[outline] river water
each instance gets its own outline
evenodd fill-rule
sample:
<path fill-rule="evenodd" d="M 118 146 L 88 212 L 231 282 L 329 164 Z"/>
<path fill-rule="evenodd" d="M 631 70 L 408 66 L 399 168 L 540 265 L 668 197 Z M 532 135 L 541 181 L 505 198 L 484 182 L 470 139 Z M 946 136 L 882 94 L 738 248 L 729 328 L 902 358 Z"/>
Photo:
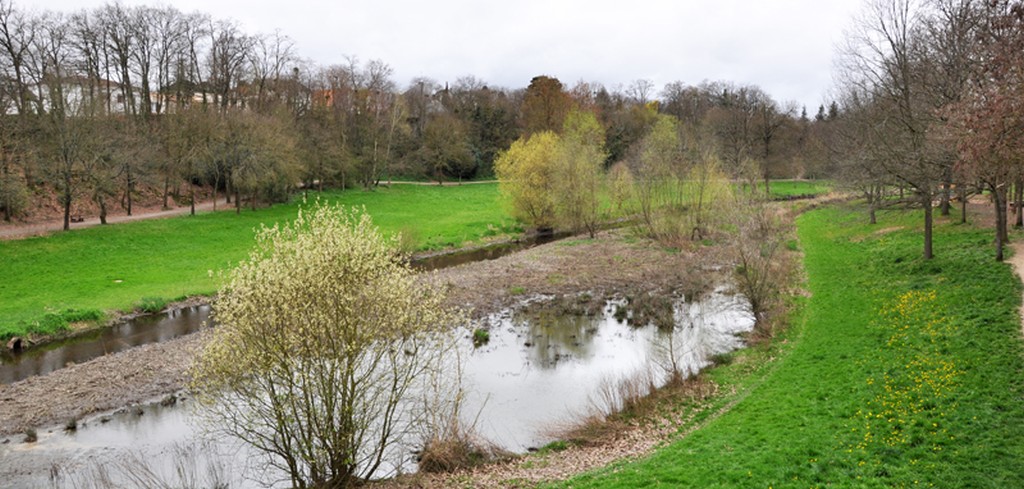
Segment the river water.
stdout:
<path fill-rule="evenodd" d="M 9 352 L 0 348 L 0 384 L 9 384 L 33 376 L 46 374 L 72 363 L 82 363 L 100 356 L 117 352 L 141 345 L 166 341 L 198 331 L 209 318 L 211 308 L 207 305 L 172 310 L 158 314 L 140 316 L 93 332 L 20 352 Z M 433 254 L 411 260 L 411 267 L 421 271 L 436 270 L 478 261 L 491 260 L 519 251 L 565 237 L 564 233 L 556 235 L 539 235 L 516 241 L 498 243 L 454 252 Z"/>
<path fill-rule="evenodd" d="M 650 325 L 638 327 L 616 318 L 615 310 L 625 302 L 611 301 L 596 316 L 528 316 L 507 310 L 489 317 L 478 326 L 490 329 L 490 342 L 471 351 L 464 361 L 463 378 L 469 393 L 464 411 L 467 423 L 475 420 L 479 435 L 507 450 L 521 453 L 551 441 L 560 428 L 593 413 L 607 412 L 615 400 L 601 394 L 603 387 L 634 377 L 658 385 L 666 378 L 664 367 L 672 357 L 682 371 L 692 373 L 707 365 L 710 357 L 742 347 L 740 335 L 754 326 L 743 298 L 717 289 L 698 302 L 678 302 L 675 307 L 676 328 L 669 333 Z M 244 447 L 205 431 L 194 410 L 200 409 L 191 399 L 174 399 L 178 402 L 132 407 L 86 419 L 71 433 L 58 428 L 40 434 L 37 443 L 23 443 L 20 436 L 0 445 L 0 478 L 4 487 L 21 488 L 52 486 L 51 478 L 59 479 L 58 487 L 87 487 L 99 480 L 123 484 L 127 487 L 156 485 L 156 481 L 174 481 L 176 486 L 211 486 L 224 483 L 232 487 L 263 487 L 258 481 L 274 481 L 274 475 L 261 472 L 262 459 Z M 395 464 L 405 471 L 415 470 L 411 445 Z M 471 349 L 470 331 L 463 330 L 456 339 Z"/>

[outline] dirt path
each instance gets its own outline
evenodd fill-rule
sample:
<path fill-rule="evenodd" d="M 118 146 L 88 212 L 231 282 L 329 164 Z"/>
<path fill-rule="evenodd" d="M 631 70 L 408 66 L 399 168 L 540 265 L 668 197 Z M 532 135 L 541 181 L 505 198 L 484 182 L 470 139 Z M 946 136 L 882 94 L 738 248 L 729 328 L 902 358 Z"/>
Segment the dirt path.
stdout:
<path fill-rule="evenodd" d="M 54 220 L 38 223 L 14 225 L 6 225 L 0 226 L 0 240 L 11 240 L 44 235 L 63 230 L 63 220 Z M 190 213 L 190 207 L 186 206 L 165 210 L 152 210 L 135 213 L 131 216 L 124 215 L 108 216 L 107 220 L 108 224 L 112 224 L 150 219 L 166 218 L 184 215 Z M 100 225 L 99 217 L 85 219 L 83 222 L 69 224 L 72 230 L 86 228 Z M 213 200 L 196 204 L 196 212 L 202 212 L 212 211 L 214 207 Z M 222 200 L 218 200 L 218 210 L 228 210 L 233 208 Z"/>
<path fill-rule="evenodd" d="M 1020 278 L 1024 279 L 1024 242 L 1014 240 L 1010 245 L 1013 252 L 1011 257 L 1007 260 Z M 1024 303 L 1022 303 L 1019 312 L 1022 319 L 1022 334 L 1024 334 Z"/>

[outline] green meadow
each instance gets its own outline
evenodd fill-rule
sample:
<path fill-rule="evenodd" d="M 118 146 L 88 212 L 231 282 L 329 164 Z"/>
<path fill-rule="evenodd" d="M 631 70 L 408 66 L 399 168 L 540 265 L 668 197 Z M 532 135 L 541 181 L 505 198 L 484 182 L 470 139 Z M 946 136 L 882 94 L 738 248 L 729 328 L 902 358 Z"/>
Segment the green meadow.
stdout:
<path fill-rule="evenodd" d="M 705 379 L 719 384 L 722 395 L 696 416 L 703 427 L 666 445 L 643 459 L 620 463 L 558 485 L 564 487 L 646 487 L 757 488 L 884 487 L 991 488 L 1024 487 L 1024 364 L 1020 318 L 1021 284 L 1008 265 L 993 261 L 992 232 L 943 220 L 936 227 L 936 259 L 921 260 L 921 213 L 897 211 L 881 213 L 879 225 L 868 226 L 865 212 L 829 208 L 805 213 L 798 221 L 799 242 L 804 252 L 809 298 L 799 300 L 792 326 L 775 340 L 738 353 L 735 361 L 707 372 Z"/>
<path fill-rule="evenodd" d="M 94 227 L 21 240 L 0 241 L 0 268 L 4 277 L 0 284 L 0 339 L 29 332 L 50 333 L 65 328 L 68 321 L 100 319 L 110 311 L 159 308 L 164 302 L 193 295 L 212 294 L 218 287 L 217 271 L 227 270 L 246 256 L 258 227 L 291 220 L 303 205 L 301 196 L 290 203 L 236 214 L 230 211 Z M 521 231 L 499 204 L 496 183 L 458 186 L 431 186 L 397 185 L 372 191 L 353 190 L 326 192 L 319 198 L 327 202 L 364 208 L 385 233 L 404 233 L 403 245 L 412 250 L 451 248 Z"/>

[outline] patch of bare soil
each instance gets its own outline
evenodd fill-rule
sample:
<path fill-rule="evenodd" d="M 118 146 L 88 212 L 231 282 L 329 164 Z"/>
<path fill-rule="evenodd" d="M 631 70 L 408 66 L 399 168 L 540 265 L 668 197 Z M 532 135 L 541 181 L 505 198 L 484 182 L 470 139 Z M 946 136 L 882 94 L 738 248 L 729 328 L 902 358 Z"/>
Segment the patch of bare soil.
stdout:
<path fill-rule="evenodd" d="M 692 288 L 695 281 L 704 280 L 722 267 L 715 248 L 704 248 L 693 251 L 671 251 L 651 241 L 631 239 L 625 230 L 600 232 L 595 240 L 570 239 L 537 247 L 495 260 L 475 263 L 436 272 L 427 279 L 448 289 L 449 299 L 453 305 L 471 310 L 476 317 L 511 306 L 531 295 L 564 295 L 586 292 L 598 297 Z"/>
<path fill-rule="evenodd" d="M 651 242 L 631 239 L 625 231 L 602 232 L 595 241 L 572 239 L 540 246 L 491 261 L 473 263 L 424 275 L 423 279 L 447 288 L 451 305 L 470 309 L 478 317 L 512 305 L 529 295 L 591 293 L 595 296 L 675 290 L 699 277 L 713 273 L 717 259 L 711 254 L 716 248 L 703 248 L 693 252 L 671 252 Z M 118 408 L 175 392 L 185 387 L 187 370 L 206 337 L 200 333 L 165 342 L 135 348 L 8 385 L 0 385 L 0 435 L 18 434 L 29 428 L 56 425 L 94 413 Z"/>

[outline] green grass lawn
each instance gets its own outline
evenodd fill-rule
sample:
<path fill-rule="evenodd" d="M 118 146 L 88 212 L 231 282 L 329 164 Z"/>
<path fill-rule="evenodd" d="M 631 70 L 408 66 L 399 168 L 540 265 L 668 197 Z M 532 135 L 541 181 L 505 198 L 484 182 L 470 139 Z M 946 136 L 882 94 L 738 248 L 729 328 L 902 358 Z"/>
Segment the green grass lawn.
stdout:
<path fill-rule="evenodd" d="M 791 180 L 771 181 L 770 190 L 773 197 L 801 196 L 812 195 L 819 195 L 831 192 L 833 187 L 831 182 L 822 180 L 809 180 L 805 181 Z"/>
<path fill-rule="evenodd" d="M 301 198 L 292 203 L 254 211 L 223 212 L 95 227 L 16 241 L 0 241 L 0 339 L 30 331 L 51 332 L 66 326 L 66 319 L 95 319 L 97 311 L 130 310 L 147 297 L 152 302 L 215 292 L 220 282 L 209 273 L 229 269 L 248 254 L 257 227 L 292 219 L 301 205 Z M 447 187 L 400 185 L 368 192 L 358 190 L 324 193 L 323 200 L 348 206 L 363 206 L 385 232 L 403 232 L 414 238 L 413 248 L 434 249 L 457 246 L 496 235 L 517 232 L 518 228 L 499 205 L 496 183 Z"/>
<path fill-rule="evenodd" d="M 814 196 L 824 194 L 830 192 L 833 188 L 831 182 L 823 180 L 779 180 L 770 182 L 770 193 L 773 199 L 784 198 L 798 196 Z M 739 188 L 744 192 L 749 192 L 750 187 L 749 184 L 743 184 Z M 764 190 L 762 181 L 758 183 L 757 191 L 763 194 Z"/>
<path fill-rule="evenodd" d="M 728 388 L 733 381 L 741 400 L 730 410 L 697 431 L 662 448 L 643 460 L 623 463 L 569 481 L 565 487 L 775 487 L 938 487 L 993 488 L 1024 487 L 1024 365 L 1019 317 L 1021 285 L 1008 266 L 993 261 L 992 232 L 944 222 L 936 227 L 936 259 L 921 260 L 920 212 L 884 212 L 877 226 L 866 225 L 866 213 L 825 208 L 807 213 L 797 222 L 811 294 L 792 329 L 772 345 L 753 348 L 743 355 L 778 357 L 773 366 L 743 378 L 732 365 L 713 370 L 708 376 Z"/>

